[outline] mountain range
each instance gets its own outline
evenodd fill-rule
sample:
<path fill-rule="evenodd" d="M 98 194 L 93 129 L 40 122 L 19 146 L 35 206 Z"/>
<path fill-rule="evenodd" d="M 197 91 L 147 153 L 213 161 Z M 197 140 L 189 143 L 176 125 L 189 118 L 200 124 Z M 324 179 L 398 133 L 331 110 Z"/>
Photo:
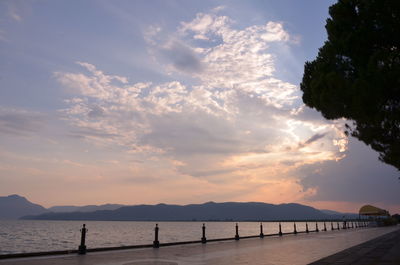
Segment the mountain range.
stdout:
<path fill-rule="evenodd" d="M 3 197 L 0 197 L 0 219 L 17 219 L 25 215 L 36 215 L 44 213 L 49 211 L 47 209 L 37 204 L 32 203 L 25 198 L 15 194 L 7 196 Z"/>
<path fill-rule="evenodd" d="M 176 205 L 159 204 L 155 205 L 138 205 L 128 206 L 117 204 L 91 205 L 85 206 L 55 206 L 47 209 L 39 205 L 29 202 L 26 198 L 16 195 L 11 195 L 4 197 L 0 197 L 0 219 L 14 219 L 43 220 L 93 220 L 116 221 L 183 221 L 206 220 L 224 221 L 229 220 L 283 220 L 332 219 L 341 219 L 344 215 L 348 218 L 353 218 L 357 216 L 353 214 L 347 214 L 326 210 L 319 210 L 312 207 L 294 203 L 276 205 L 272 204 L 256 202 L 226 202 L 222 203 L 210 202 L 202 204 Z"/>
<path fill-rule="evenodd" d="M 118 204 L 104 204 L 102 205 L 96 205 L 76 206 L 55 206 L 48 208 L 49 211 L 54 212 L 89 212 L 101 210 L 114 210 L 124 206 L 126 205 Z"/>

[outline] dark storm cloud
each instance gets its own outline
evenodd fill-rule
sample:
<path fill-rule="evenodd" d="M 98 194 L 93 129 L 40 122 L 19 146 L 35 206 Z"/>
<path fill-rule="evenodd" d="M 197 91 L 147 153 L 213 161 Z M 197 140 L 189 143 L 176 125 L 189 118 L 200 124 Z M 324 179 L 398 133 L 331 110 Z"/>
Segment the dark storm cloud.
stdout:
<path fill-rule="evenodd" d="M 400 186 L 400 182 L 398 179 L 400 172 L 394 168 L 378 161 L 378 154 L 368 147 L 352 138 L 350 140 L 349 149 L 345 158 L 339 161 L 330 161 L 304 166 L 298 170 L 299 175 L 304 176 L 300 182 L 304 189 L 311 188 L 317 188 L 317 193 L 308 200 L 314 201 L 346 201 L 363 203 L 374 202 L 379 202 L 396 204 L 400 201 L 398 193 Z"/>

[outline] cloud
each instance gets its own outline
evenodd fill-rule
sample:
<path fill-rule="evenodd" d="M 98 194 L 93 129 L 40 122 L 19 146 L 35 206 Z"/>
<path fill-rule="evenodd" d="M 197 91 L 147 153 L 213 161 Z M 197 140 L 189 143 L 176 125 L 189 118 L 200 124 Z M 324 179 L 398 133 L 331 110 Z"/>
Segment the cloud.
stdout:
<path fill-rule="evenodd" d="M 6 36 L 6 32 L 4 30 L 0 29 L 0 41 L 5 41 L 5 42 L 9 41 Z"/>
<path fill-rule="evenodd" d="M 274 22 L 268 22 L 265 27 L 266 31 L 265 33 L 261 35 L 261 38 L 266 41 L 268 42 L 281 41 L 288 41 L 289 39 L 289 35 L 284 29 L 282 23 Z"/>
<path fill-rule="evenodd" d="M 22 20 L 21 16 L 16 13 L 15 11 L 11 11 L 9 15 L 10 15 L 12 19 L 18 22 L 20 22 Z"/>
<path fill-rule="evenodd" d="M 397 177 L 399 174 L 394 167 L 378 162 L 378 154 L 369 147 L 351 137 L 349 150 L 345 158 L 338 161 L 322 161 L 318 163 L 303 166 L 298 168 L 296 173 L 302 177 L 299 183 L 302 185 L 305 190 L 312 188 L 317 192 L 308 198 L 309 201 L 340 201 L 355 202 L 365 204 L 369 203 L 374 204 L 398 204 L 398 191 L 399 185 Z"/>
<path fill-rule="evenodd" d="M 325 133 L 318 133 L 316 134 L 315 134 L 309 138 L 309 139 L 304 142 L 299 144 L 299 148 L 302 148 L 311 144 L 317 141 L 322 138 L 327 134 Z"/>
<path fill-rule="evenodd" d="M 21 14 L 22 11 L 27 11 L 28 6 L 27 6 L 21 2 L 13 1 L 14 2 L 9 2 L 7 6 L 7 14 L 13 21 L 20 22 L 24 19 L 23 18 Z"/>
<path fill-rule="evenodd" d="M 163 52 L 165 56 L 168 60 L 172 61 L 172 65 L 175 70 L 180 71 L 192 73 L 201 72 L 202 70 L 202 64 L 197 55 L 195 51 L 186 45 L 176 40 L 173 40 L 165 44 L 163 48 L 164 48 Z"/>
<path fill-rule="evenodd" d="M 36 133 L 40 131 L 45 125 L 46 117 L 42 113 L 34 112 L 29 111 L 21 109 L 14 109 L 0 108 L 0 133 L 11 135 L 22 136 L 28 136 Z"/>
<path fill-rule="evenodd" d="M 201 179 L 211 185 L 224 186 L 225 195 L 231 193 L 240 198 L 240 193 L 250 192 L 256 187 L 264 187 L 257 192 L 264 192 L 274 187 L 284 187 L 295 189 L 291 194 L 297 198 L 313 193 L 313 187 L 308 187 L 297 196 L 301 187 L 295 169 L 308 165 L 343 158 L 341 152 L 347 143 L 341 129 L 342 124 L 338 122 L 327 122 L 302 105 L 298 86 L 275 77 L 276 58 L 269 45 L 274 42 L 290 43 L 290 35 L 281 22 L 268 22 L 263 25 L 255 25 L 240 29 L 235 28 L 232 19 L 212 13 L 199 13 L 192 21 L 182 22 L 176 32 L 162 32 L 161 27 L 153 26 L 144 34 L 152 56 L 165 70 L 171 81 L 159 83 L 151 82 L 131 83 L 127 77 L 105 73 L 92 64 L 85 62 L 76 62 L 82 68 L 74 72 L 55 72 L 54 77 L 74 95 L 67 101 L 67 108 L 60 110 L 72 128 L 70 134 L 102 146 L 113 146 L 125 151 L 133 159 L 160 165 L 173 178 Z M 286 184 L 279 183 L 284 178 Z"/>
<path fill-rule="evenodd" d="M 91 107 L 90 105 L 90 111 L 88 112 L 88 116 L 91 118 L 98 118 L 103 117 L 105 113 L 104 109 L 100 106 L 96 105 L 92 105 Z"/>
<path fill-rule="evenodd" d="M 189 31 L 194 32 L 193 39 L 199 39 L 208 40 L 209 38 L 208 33 L 217 33 L 225 29 L 228 24 L 232 22 L 228 17 L 224 16 L 218 16 L 215 14 L 210 14 L 198 13 L 195 19 L 190 22 L 181 22 L 181 28 L 179 29 L 182 34 Z"/>

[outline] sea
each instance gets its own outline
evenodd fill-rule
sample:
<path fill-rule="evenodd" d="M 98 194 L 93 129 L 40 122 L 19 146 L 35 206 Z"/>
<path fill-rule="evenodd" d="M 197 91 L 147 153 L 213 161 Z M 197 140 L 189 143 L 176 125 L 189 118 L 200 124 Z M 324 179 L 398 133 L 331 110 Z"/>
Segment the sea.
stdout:
<path fill-rule="evenodd" d="M 0 220 L 0 254 L 26 253 L 35 252 L 77 249 L 80 243 L 80 239 L 81 235 L 80 230 L 85 222 L 88 231 L 86 238 L 86 248 L 111 247 L 134 245 L 152 244 L 154 237 L 154 229 L 157 222 L 121 221 L 59 221 L 25 220 Z M 235 236 L 235 228 L 236 222 L 194 222 L 158 222 L 160 243 L 200 240 L 202 235 L 202 225 L 205 224 L 206 228 L 206 235 L 207 239 L 227 238 Z M 260 222 L 238 222 L 240 236 L 260 235 Z M 275 234 L 279 232 L 279 222 L 263 222 L 263 234 Z M 294 231 L 294 222 L 283 222 L 281 225 L 282 233 Z M 296 225 L 297 231 L 306 231 L 306 222 L 298 222 Z M 308 222 L 309 230 L 315 230 L 316 222 Z M 324 227 L 324 222 L 318 222 L 318 226 L 320 230 Z M 330 229 L 330 223 L 326 223 L 327 228 Z"/>

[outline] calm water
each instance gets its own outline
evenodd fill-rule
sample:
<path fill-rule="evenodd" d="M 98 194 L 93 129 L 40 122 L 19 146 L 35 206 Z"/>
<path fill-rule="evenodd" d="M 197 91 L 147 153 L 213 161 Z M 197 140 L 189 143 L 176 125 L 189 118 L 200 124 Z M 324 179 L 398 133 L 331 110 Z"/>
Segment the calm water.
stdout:
<path fill-rule="evenodd" d="M 27 252 L 33 252 L 57 250 L 77 249 L 80 242 L 80 229 L 83 223 L 82 221 L 32 221 L 26 220 L 0 221 L 0 254 L 5 254 Z M 127 222 L 105 221 L 85 221 L 88 230 L 86 244 L 88 248 L 117 246 L 147 244 L 152 244 L 154 237 L 154 230 L 155 222 Z M 159 239 L 160 243 L 181 241 L 200 240 L 202 231 L 201 233 L 202 222 L 158 222 L 159 226 Z M 207 228 L 206 233 L 207 239 L 231 237 L 235 236 L 235 222 L 205 222 Z M 258 235 L 260 232 L 259 223 L 255 222 L 239 222 L 239 236 Z M 277 233 L 279 228 L 278 223 L 274 222 L 267 222 L 263 224 L 264 234 L 268 234 Z M 293 232 L 293 222 L 282 223 L 282 232 Z M 305 223 L 296 223 L 297 227 L 297 231 L 305 231 Z M 309 229 L 314 231 L 315 227 L 315 223 L 309 223 Z M 319 229 L 323 229 L 323 223 L 318 223 Z M 330 223 L 327 223 L 327 228 L 330 229 Z"/>

